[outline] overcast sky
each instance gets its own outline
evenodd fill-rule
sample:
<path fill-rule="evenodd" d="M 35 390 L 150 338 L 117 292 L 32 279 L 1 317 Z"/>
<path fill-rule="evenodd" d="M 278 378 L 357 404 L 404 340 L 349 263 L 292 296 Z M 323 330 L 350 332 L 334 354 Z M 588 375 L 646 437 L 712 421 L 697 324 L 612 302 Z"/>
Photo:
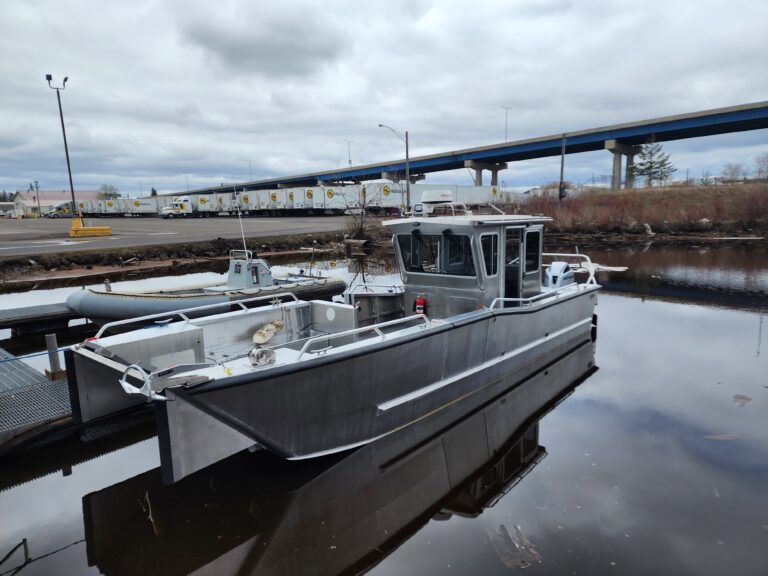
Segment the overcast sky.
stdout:
<path fill-rule="evenodd" d="M 48 88 L 43 75 L 70 76 L 62 96 L 75 188 L 93 189 L 106 182 L 133 196 L 153 186 L 162 192 L 232 182 L 300 173 L 346 166 L 349 140 L 353 165 L 404 158 L 404 146 L 393 134 L 377 127 L 380 121 L 410 134 L 412 156 L 504 141 L 507 105 L 509 141 L 679 113 L 768 100 L 768 3 L 755 0 L 607 0 L 421 1 L 417 0 L 363 1 L 134 0 L 130 3 L 77 0 L 3 0 L 0 4 L 0 188 L 16 190 L 37 179 L 42 189 L 67 187 L 67 175 L 55 93 Z M 718 175 L 727 161 L 753 165 L 756 155 L 768 153 L 768 130 L 666 143 L 680 175 L 700 176 L 704 169 Z M 511 187 L 557 180 L 558 159 L 514 163 L 500 178 Z M 580 183 L 610 172 L 611 158 L 607 151 L 567 156 L 566 178 Z M 468 171 L 428 175 L 428 182 L 472 183 Z"/>

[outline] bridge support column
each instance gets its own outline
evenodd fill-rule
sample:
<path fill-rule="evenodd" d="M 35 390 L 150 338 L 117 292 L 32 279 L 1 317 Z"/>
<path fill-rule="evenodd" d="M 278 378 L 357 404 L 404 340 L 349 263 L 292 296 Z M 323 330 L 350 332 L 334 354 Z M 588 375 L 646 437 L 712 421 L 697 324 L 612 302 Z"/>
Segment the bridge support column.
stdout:
<path fill-rule="evenodd" d="M 480 162 L 472 160 L 468 160 L 463 163 L 465 167 L 475 170 L 475 186 L 482 186 L 482 174 L 483 170 L 488 170 L 492 172 L 491 185 L 494 186 L 498 186 L 498 172 L 507 168 L 507 164 L 503 163 L 493 164 Z"/>
<path fill-rule="evenodd" d="M 629 145 L 613 140 L 605 140 L 605 149 L 609 151 L 613 154 L 613 167 L 611 185 L 611 190 L 619 190 L 621 187 L 621 172 L 622 156 L 626 156 L 625 188 L 632 188 L 634 185 L 634 176 L 633 172 L 634 156 L 640 151 L 640 147 Z"/>

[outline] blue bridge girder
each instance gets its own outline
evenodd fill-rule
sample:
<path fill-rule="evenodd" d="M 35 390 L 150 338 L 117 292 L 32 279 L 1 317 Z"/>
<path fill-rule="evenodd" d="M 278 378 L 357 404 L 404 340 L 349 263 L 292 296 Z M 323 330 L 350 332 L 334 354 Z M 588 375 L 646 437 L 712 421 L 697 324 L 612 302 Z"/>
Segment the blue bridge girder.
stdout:
<path fill-rule="evenodd" d="M 605 149 L 606 141 L 612 140 L 628 146 L 645 144 L 650 136 L 659 142 L 768 128 L 768 101 L 664 117 L 522 140 L 410 158 L 410 172 L 411 176 L 463 168 L 469 160 L 485 164 L 497 164 L 560 155 L 563 138 L 566 144 L 565 153 L 571 154 Z M 342 169 L 245 182 L 224 184 L 219 186 L 190 190 L 185 194 L 210 193 L 225 190 L 254 190 L 296 186 L 310 186 L 322 182 L 362 181 L 382 178 L 383 173 L 405 173 L 405 159 Z"/>

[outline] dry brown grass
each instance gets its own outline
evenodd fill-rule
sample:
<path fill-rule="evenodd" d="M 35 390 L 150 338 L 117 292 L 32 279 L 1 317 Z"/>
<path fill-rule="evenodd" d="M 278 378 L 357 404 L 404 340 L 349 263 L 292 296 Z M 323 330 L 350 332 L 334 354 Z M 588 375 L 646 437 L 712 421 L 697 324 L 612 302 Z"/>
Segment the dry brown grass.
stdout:
<path fill-rule="evenodd" d="M 560 202 L 553 197 L 535 197 L 523 202 L 516 210 L 521 213 L 544 214 L 553 218 L 552 230 L 567 232 L 644 232 L 643 224 L 648 223 L 654 231 L 671 232 L 699 232 L 711 230 L 725 232 L 732 232 L 768 228 L 768 184 L 764 183 L 743 184 L 697 187 L 672 186 L 663 188 L 648 188 L 623 191 L 596 190 L 588 191 Z"/>

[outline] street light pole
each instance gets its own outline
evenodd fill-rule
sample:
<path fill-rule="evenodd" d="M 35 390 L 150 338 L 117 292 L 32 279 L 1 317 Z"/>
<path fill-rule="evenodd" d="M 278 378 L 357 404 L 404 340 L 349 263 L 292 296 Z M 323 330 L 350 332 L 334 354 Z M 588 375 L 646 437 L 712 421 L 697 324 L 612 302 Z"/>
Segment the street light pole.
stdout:
<path fill-rule="evenodd" d="M 72 208 L 72 213 L 74 217 L 76 206 L 75 197 L 71 169 L 69 154 L 62 108 L 60 95 L 60 91 L 65 89 L 66 83 L 69 77 L 65 77 L 61 87 L 56 87 L 51 85 L 52 79 L 52 74 L 46 74 L 46 79 L 50 88 L 56 90 L 62 130 L 64 142 L 71 194 Z"/>
<path fill-rule="evenodd" d="M 409 151 L 409 137 L 407 129 L 405 132 L 406 168 L 406 208 L 409 213 L 411 206 L 410 195 L 410 174 Z"/>
<path fill-rule="evenodd" d="M 349 167 L 352 167 L 351 156 L 351 145 L 352 141 L 347 139 L 345 139 L 348 145 L 348 163 Z"/>
<path fill-rule="evenodd" d="M 407 211 L 410 211 L 411 204 L 410 199 L 410 172 L 409 149 L 409 138 L 408 131 L 405 131 L 405 137 L 401 136 L 395 129 L 387 125 L 380 123 L 378 126 L 389 130 L 405 143 L 405 150 L 406 158 L 405 156 L 406 179 L 406 207 Z"/>
<path fill-rule="evenodd" d="M 508 140 L 508 113 L 511 107 L 507 106 L 502 106 L 502 107 L 505 111 L 505 140 L 503 141 L 507 142 Z"/>

